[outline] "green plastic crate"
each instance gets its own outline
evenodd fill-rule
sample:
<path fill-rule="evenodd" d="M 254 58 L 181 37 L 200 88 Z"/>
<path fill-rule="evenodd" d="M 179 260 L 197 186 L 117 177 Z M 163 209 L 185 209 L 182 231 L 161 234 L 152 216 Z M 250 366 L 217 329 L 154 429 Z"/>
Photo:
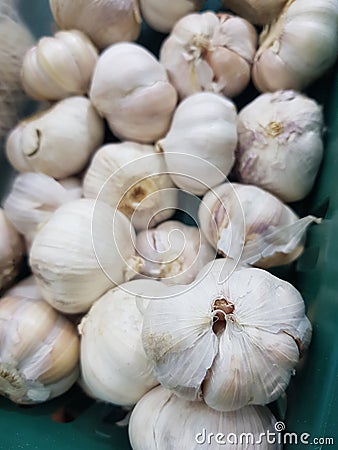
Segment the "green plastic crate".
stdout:
<path fill-rule="evenodd" d="M 326 150 L 319 177 L 311 195 L 305 201 L 293 206 L 301 213 L 310 212 L 323 218 L 322 224 L 310 227 L 305 252 L 295 264 L 273 271 L 278 275 L 292 282 L 301 292 L 305 300 L 309 317 L 313 325 L 313 339 L 307 355 L 303 360 L 287 392 L 287 409 L 285 419 L 282 411 L 285 405 L 281 402 L 271 406 L 285 423 L 287 433 L 297 433 L 298 445 L 288 444 L 285 448 L 309 448 L 316 450 L 323 448 L 338 448 L 338 340 L 337 335 L 338 295 L 338 81 L 337 66 L 308 89 L 308 94 L 324 105 L 327 129 L 326 136 Z M 59 398 L 41 405 L 30 407 L 16 405 L 0 397 L 0 450 L 62 450 L 85 450 L 91 448 L 98 450 L 130 450 L 127 428 L 114 424 L 126 414 L 118 408 L 93 401 L 85 396 L 79 387 L 75 386 L 70 391 Z M 52 18 L 49 9 L 48 0 L 21 0 L 20 5 L 23 17 L 37 38 L 51 33 Z M 156 53 L 164 36 L 144 27 L 139 41 Z M 13 173 L 0 152 L 0 199 L 7 192 Z M 257 93 L 251 85 L 236 101 L 238 107 L 251 100 Z M 220 9 L 220 1 L 206 1 L 205 9 Z M 54 420 L 59 411 L 69 421 L 65 424 Z M 300 443 L 301 434 L 310 444 Z M 323 438 L 317 443 L 313 442 L 315 438 Z M 326 439 L 334 439 L 333 444 Z"/>

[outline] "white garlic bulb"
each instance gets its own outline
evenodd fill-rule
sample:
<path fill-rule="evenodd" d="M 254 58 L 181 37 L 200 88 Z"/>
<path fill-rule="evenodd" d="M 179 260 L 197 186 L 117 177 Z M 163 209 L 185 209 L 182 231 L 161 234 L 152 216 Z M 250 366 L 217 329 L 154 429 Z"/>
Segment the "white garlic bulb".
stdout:
<path fill-rule="evenodd" d="M 292 262 L 303 253 L 305 233 L 309 225 L 314 222 L 320 223 L 320 219 L 310 215 L 300 219 L 290 208 L 282 203 L 278 198 L 258 187 L 233 183 L 224 183 L 206 194 L 199 208 L 199 221 L 202 231 L 210 243 L 223 255 L 243 264 L 251 264 L 263 268 L 267 268 Z"/>
<path fill-rule="evenodd" d="M 97 198 L 117 208 L 129 218 L 134 227 L 138 230 L 154 226 L 158 223 L 169 218 L 174 214 L 178 201 L 178 192 L 168 174 L 163 154 L 156 152 L 153 146 L 140 144 L 133 142 L 125 142 L 105 145 L 96 152 L 83 180 L 83 189 L 85 198 Z"/>
<path fill-rule="evenodd" d="M 41 294 L 36 283 L 34 276 L 30 276 L 25 278 L 16 284 L 5 293 L 6 297 L 10 296 L 11 297 L 22 297 L 31 299 L 36 300 L 41 300 Z"/>
<path fill-rule="evenodd" d="M 67 202 L 81 197 L 82 191 L 80 180 L 73 178 L 69 178 L 58 182 L 53 178 L 41 173 L 32 173 L 28 172 L 17 175 L 15 179 L 10 192 L 4 202 L 4 209 L 8 217 L 17 230 L 24 235 L 28 248 L 40 226 L 49 219 L 52 214 L 58 207 Z"/>
<path fill-rule="evenodd" d="M 206 91 L 221 93 L 228 97 L 234 97 L 244 90 L 250 80 L 251 67 L 255 54 L 257 43 L 257 34 L 255 28 L 244 19 L 226 14 L 217 14 L 211 11 L 199 14 L 189 14 L 178 21 L 174 27 L 170 35 L 163 43 L 160 52 L 160 61 L 168 71 L 169 79 L 178 91 L 180 98 L 184 98 L 197 92 Z"/>
<path fill-rule="evenodd" d="M 21 172 L 41 172 L 57 179 L 64 178 L 77 174 L 84 168 L 93 152 L 102 144 L 104 137 L 104 123 L 95 110 L 88 99 L 80 96 L 63 99 L 49 109 L 22 121 L 13 129 L 8 138 L 6 146 L 7 157 L 14 168 Z"/>
<path fill-rule="evenodd" d="M 174 0 L 169 2 L 165 0 L 140 0 L 140 7 L 142 16 L 147 23 L 149 25 L 154 29 L 163 33 L 168 33 L 179 19 L 184 16 L 200 9 L 204 0 Z"/>
<path fill-rule="evenodd" d="M 91 80 L 92 75 L 98 56 L 97 50 L 85 34 L 77 30 L 59 31 L 52 37 L 44 37 L 40 39 L 36 46 L 32 47 L 25 55 L 21 70 L 21 78 L 23 87 L 26 93 L 31 97 L 38 100 L 59 100 L 74 95 L 86 94 Z"/>
<path fill-rule="evenodd" d="M 261 92 L 289 89 L 301 90 L 320 76 L 336 62 L 338 51 L 338 2 L 334 0 L 289 0 L 278 20 L 264 29 L 260 37 L 260 47 L 256 54 L 252 74 L 254 84 Z"/>
<path fill-rule="evenodd" d="M 30 254 L 30 265 L 44 299 L 57 309 L 66 313 L 75 313 L 86 312 L 94 302 L 110 288 L 131 278 L 140 263 L 139 258 L 134 258 L 134 247 L 135 233 L 128 219 L 122 214 L 104 203 L 88 199 L 79 199 L 65 204 L 56 210 L 49 220 L 37 233 L 33 242 Z"/>
<path fill-rule="evenodd" d="M 289 202 L 301 200 L 308 194 L 313 186 L 319 168 L 323 153 L 323 116 L 321 106 L 311 99 L 294 91 L 276 91 L 278 92 L 262 94 L 241 110 L 238 117 L 238 136 L 239 140 L 237 156 L 237 171 L 241 182 L 259 186 L 278 196 L 282 201 Z"/>
<path fill-rule="evenodd" d="M 20 271 L 25 250 L 24 244 L 23 240 L 8 218 L 2 208 L 0 208 L 0 292 L 8 288 L 13 282 L 18 275 Z"/>
<path fill-rule="evenodd" d="M 213 410 L 201 402 L 190 402 L 178 397 L 170 391 L 162 387 L 156 387 L 144 396 L 137 404 L 131 414 L 129 425 L 129 438 L 133 450 L 182 449 L 197 450 L 202 449 L 217 450 L 221 449 L 230 450 L 264 450 L 277 450 L 283 448 L 278 442 L 275 429 L 276 419 L 266 406 L 247 406 L 237 411 L 227 412 L 221 412 Z M 268 441 L 267 436 L 269 432 L 275 437 L 275 442 Z"/>
<path fill-rule="evenodd" d="M 303 299 L 298 291 L 290 284 L 261 269 L 245 268 L 236 270 L 224 280 L 218 266 L 214 266 L 209 273 L 193 285 L 177 288 L 179 286 L 167 287 L 160 298 L 151 298 L 144 314 L 143 330 L 142 334 L 144 348 L 148 357 L 155 364 L 155 374 L 161 384 L 183 397 L 190 400 L 203 399 L 208 406 L 220 411 L 233 411 L 250 404 L 266 404 L 277 399 L 286 388 L 298 362 L 300 350 L 308 342 L 309 330 L 311 326 L 305 315 Z"/>
<path fill-rule="evenodd" d="M 79 328 L 81 336 L 81 364 L 82 384 L 86 392 L 98 399 L 120 405 L 133 405 L 148 391 L 158 384 L 153 374 L 152 365 L 146 357 L 142 344 L 141 334 L 143 319 L 143 312 L 146 306 L 142 298 L 145 295 L 160 295 L 164 287 L 161 283 L 153 280 L 135 280 L 123 284 L 109 291 L 94 303 L 87 315 L 83 318 Z"/>
<path fill-rule="evenodd" d="M 0 334 L 1 338 L 0 359 L 0 394 L 10 398 L 14 402 L 24 404 L 40 403 L 60 395 L 67 391 L 75 382 L 79 374 L 78 366 L 79 352 L 79 339 L 75 328 L 72 323 L 58 313 L 43 300 L 13 296 L 2 298 L 0 304 Z"/>
<path fill-rule="evenodd" d="M 148 277 L 159 279 L 167 284 L 190 284 L 204 265 L 215 258 L 215 251 L 201 234 L 198 228 L 186 225 L 177 221 L 166 221 L 155 228 L 142 231 L 136 236 L 136 250 L 143 260 L 143 264 L 140 273 Z"/>
<path fill-rule="evenodd" d="M 74 0 L 70 1 L 66 0 L 49 0 L 50 6 L 56 23 L 62 29 L 77 29 L 87 34 L 94 43 L 101 49 L 119 41 L 131 41 L 136 40 L 140 32 L 141 26 L 141 17 L 137 0 Z"/>
<path fill-rule="evenodd" d="M 235 151 L 237 143 L 237 114 L 235 105 L 229 100 L 217 94 L 204 92 L 192 95 L 180 103 L 174 114 L 173 120 L 169 131 L 165 137 L 157 142 L 156 147 L 165 154 L 168 170 L 173 180 L 178 187 L 196 195 L 202 195 L 209 189 L 222 182 L 229 173 L 235 161 Z"/>
<path fill-rule="evenodd" d="M 224 7 L 228 8 L 235 12 L 235 13 L 249 21 L 250 23 L 262 25 L 267 24 L 271 24 L 278 16 L 287 2 L 287 0 L 239 0 L 222 0 Z"/>
<path fill-rule="evenodd" d="M 169 82 L 165 69 L 148 50 L 139 45 L 130 43 L 118 43 L 105 50 L 100 56 L 95 69 L 90 90 L 90 99 L 102 116 L 106 118 L 113 133 L 120 139 L 135 141 L 142 143 L 152 143 L 164 136 L 169 127 L 172 115 L 177 103 L 177 92 Z M 114 66 L 114 72 L 110 68 Z"/>

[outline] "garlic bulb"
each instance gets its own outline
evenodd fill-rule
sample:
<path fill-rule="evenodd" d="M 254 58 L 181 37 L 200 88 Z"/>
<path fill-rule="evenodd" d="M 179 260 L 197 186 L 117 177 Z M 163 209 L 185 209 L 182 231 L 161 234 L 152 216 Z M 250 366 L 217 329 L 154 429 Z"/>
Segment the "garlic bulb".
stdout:
<path fill-rule="evenodd" d="M 310 215 L 300 219 L 292 210 L 281 202 L 278 198 L 258 187 L 233 183 L 224 183 L 206 194 L 199 208 L 199 220 L 202 231 L 210 243 L 223 255 L 243 264 L 251 264 L 263 268 L 267 268 L 289 263 L 295 260 L 303 252 L 305 232 L 312 222 L 320 223 L 320 219 Z"/>
<path fill-rule="evenodd" d="M 57 24 L 62 29 L 77 29 L 86 33 L 97 46 L 102 49 L 118 41 L 131 41 L 136 40 L 140 32 L 141 26 L 141 18 L 137 0 L 74 0 L 70 1 L 66 0 L 49 0 L 52 13 Z"/>
<path fill-rule="evenodd" d="M 16 284 L 5 293 L 5 297 L 20 297 L 27 298 L 35 300 L 41 300 L 41 294 L 36 283 L 34 276 L 30 276 L 25 278 Z"/>
<path fill-rule="evenodd" d="M 22 64 L 21 75 L 22 83 L 25 90 L 28 95 L 38 100 L 59 100 L 74 95 L 86 94 L 91 80 L 92 75 L 98 56 L 97 50 L 85 34 L 77 30 L 61 31 L 56 33 L 54 37 L 44 37 L 40 39 L 36 46 L 32 47 L 26 54 Z"/>
<path fill-rule="evenodd" d="M 41 172 L 58 179 L 67 177 L 78 173 L 84 168 L 93 152 L 102 144 L 104 137 L 104 126 L 103 122 L 87 98 L 79 96 L 62 100 L 49 109 L 24 120 L 13 129 L 8 138 L 6 148 L 7 157 L 14 168 L 21 172 Z"/>
<path fill-rule="evenodd" d="M 25 251 L 24 244 L 22 238 L 7 217 L 3 209 L 0 208 L 0 292 L 8 288 L 13 282 L 19 273 L 20 271 L 23 258 Z"/>
<path fill-rule="evenodd" d="M 277 399 L 286 388 L 299 360 L 299 352 L 308 341 L 310 324 L 305 315 L 303 299 L 298 291 L 290 284 L 261 269 L 247 268 L 235 270 L 230 277 L 223 279 L 219 269 L 216 265 L 210 272 L 195 284 L 178 290 L 178 286 L 168 287 L 161 297 L 151 299 L 144 314 L 142 337 L 144 348 L 148 357 L 155 364 L 155 375 L 163 386 L 169 388 L 182 397 L 190 400 L 203 399 L 208 406 L 220 411 L 233 411 L 250 404 L 266 404 Z"/>
<path fill-rule="evenodd" d="M 149 51 L 139 45 L 130 43 L 118 43 L 105 50 L 99 59 L 95 69 L 90 90 L 90 99 L 102 116 L 106 118 L 113 133 L 120 139 L 136 141 L 142 143 L 151 143 L 162 137 L 168 130 L 173 112 L 177 102 L 177 92 L 169 82 L 165 69 Z M 115 71 L 110 71 L 113 66 Z"/>
<path fill-rule="evenodd" d="M 140 263 L 139 259 L 134 257 L 134 247 L 135 233 L 127 218 L 120 212 L 101 202 L 87 199 L 79 199 L 65 204 L 56 210 L 49 220 L 37 233 L 33 242 L 30 254 L 30 264 L 37 283 L 44 299 L 57 309 L 66 313 L 75 313 L 86 312 L 94 302 L 110 288 L 127 280 L 132 276 Z"/>
<path fill-rule="evenodd" d="M 178 187 L 196 195 L 202 195 L 209 189 L 224 181 L 235 161 L 235 150 L 237 143 L 237 115 L 235 105 L 229 100 L 219 95 L 211 93 L 197 93 L 181 102 L 175 112 L 170 129 L 166 136 L 157 142 L 157 150 L 164 151 L 169 173 Z"/>
<path fill-rule="evenodd" d="M 120 405 L 133 405 L 148 391 L 158 383 L 153 374 L 151 363 L 147 359 L 142 344 L 141 334 L 143 318 L 143 312 L 146 306 L 141 297 L 145 295 L 160 295 L 164 286 L 159 282 L 152 280 L 135 280 L 123 284 L 109 291 L 95 302 L 87 315 L 83 318 L 79 328 L 81 336 L 81 363 L 82 383 L 86 392 L 98 399 Z"/>
<path fill-rule="evenodd" d="M 204 265 L 215 258 L 215 251 L 201 234 L 198 228 L 192 226 L 188 226 L 178 221 L 166 221 L 155 228 L 142 231 L 137 235 L 136 242 L 136 250 L 143 260 L 143 264 L 140 273 L 146 276 L 159 279 L 167 284 L 187 284 L 192 282 Z"/>
<path fill-rule="evenodd" d="M 10 398 L 14 402 L 24 404 L 40 403 L 60 395 L 67 391 L 78 378 L 79 339 L 74 326 L 69 321 L 54 310 L 42 299 L 34 299 L 14 296 L 2 298 L 0 304 L 0 334 L 2 343 L 0 349 L 0 394 Z"/>
<path fill-rule="evenodd" d="M 294 91 L 279 91 L 274 93 L 263 94 L 250 103 L 240 111 L 238 118 L 238 129 L 239 141 L 237 157 L 237 171 L 242 182 L 259 186 L 278 196 L 282 201 L 289 202 L 301 200 L 309 193 L 314 183 L 319 168 L 323 153 L 323 144 L 322 135 L 324 127 L 322 109 L 315 101 Z"/>
<path fill-rule="evenodd" d="M 17 230 L 25 237 L 27 246 L 29 247 L 40 226 L 49 219 L 52 214 L 58 207 L 67 202 L 81 197 L 82 193 L 81 185 L 79 180 L 75 178 L 66 179 L 59 182 L 52 178 L 42 173 L 32 173 L 28 172 L 17 175 L 12 186 L 11 190 L 4 203 L 4 209 L 8 217 Z M 67 184 L 64 187 L 63 183 Z"/>
<path fill-rule="evenodd" d="M 129 438 L 133 450 L 182 449 L 197 450 L 202 448 L 212 450 L 217 450 L 221 448 L 227 450 L 244 450 L 249 448 L 253 450 L 273 450 L 283 448 L 278 442 L 275 426 L 276 420 L 269 409 L 264 406 L 247 406 L 237 411 L 227 412 L 220 412 L 209 408 L 201 402 L 190 402 L 178 397 L 170 391 L 162 387 L 156 387 L 144 396 L 137 404 L 132 412 L 129 424 Z M 274 442 L 268 440 L 267 435 L 270 431 L 270 435 L 275 437 Z"/>
<path fill-rule="evenodd" d="M 140 144 L 132 142 L 124 142 L 122 143 L 108 144 L 99 149 L 95 154 L 91 163 L 85 175 L 83 183 L 84 196 L 88 198 L 97 198 L 117 208 L 130 219 L 134 227 L 138 230 L 153 226 L 162 221 L 167 219 L 173 215 L 177 206 L 177 201 L 178 192 L 167 172 L 164 156 L 156 152 L 153 146 Z"/>
<path fill-rule="evenodd" d="M 179 19 L 184 16 L 200 9 L 204 0 L 173 0 L 169 2 L 165 0 L 140 0 L 141 14 L 145 21 L 154 29 L 163 33 L 168 33 Z"/>
<path fill-rule="evenodd" d="M 223 94 L 228 97 L 234 97 L 244 90 L 250 80 L 251 65 L 254 59 L 257 43 L 257 34 L 255 28 L 244 19 L 226 14 L 216 14 L 210 11 L 200 14 L 191 14 L 180 19 L 174 27 L 170 35 L 163 43 L 160 52 L 160 61 L 168 71 L 170 80 L 177 90 L 181 99 L 200 91 L 209 91 Z"/>
<path fill-rule="evenodd" d="M 267 24 L 271 24 L 278 16 L 282 10 L 283 6 L 286 4 L 287 0 L 222 0 L 224 7 L 228 8 L 235 12 L 235 13 L 249 21 L 250 23 L 262 25 Z"/>
<path fill-rule="evenodd" d="M 264 29 L 260 37 L 260 47 L 255 57 L 252 76 L 255 85 L 261 92 L 289 89 L 301 90 L 320 76 L 336 62 L 338 50 L 338 2 L 334 0 L 289 0 L 277 21 Z"/>

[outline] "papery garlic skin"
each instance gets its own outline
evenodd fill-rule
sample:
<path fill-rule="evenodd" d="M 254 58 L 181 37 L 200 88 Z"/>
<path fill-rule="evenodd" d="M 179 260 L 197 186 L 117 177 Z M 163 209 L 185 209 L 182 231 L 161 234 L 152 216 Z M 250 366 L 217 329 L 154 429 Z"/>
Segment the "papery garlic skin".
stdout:
<path fill-rule="evenodd" d="M 140 0 L 140 7 L 142 16 L 149 26 L 158 31 L 165 33 L 169 33 L 177 21 L 184 16 L 200 9 L 204 0 L 174 0 L 170 2 L 163 0 Z"/>
<path fill-rule="evenodd" d="M 168 288 L 160 299 L 151 299 L 145 312 L 142 336 L 144 348 L 148 357 L 155 364 L 155 374 L 162 385 L 172 390 L 178 395 L 190 400 L 203 399 L 208 406 L 220 411 L 234 411 L 250 404 L 267 404 L 277 399 L 286 388 L 299 360 L 299 348 L 304 340 L 308 341 L 310 323 L 305 315 L 304 302 L 299 292 L 290 284 L 261 269 L 247 268 L 236 270 L 227 278 L 222 278 L 220 268 L 216 266 L 197 283 L 189 286 Z"/>
<path fill-rule="evenodd" d="M 287 2 L 287 0 L 222 0 L 224 7 L 228 8 L 251 23 L 260 25 L 271 24 L 278 16 Z"/>
<path fill-rule="evenodd" d="M 79 339 L 75 328 L 72 323 L 59 314 L 43 300 L 13 296 L 2 298 L 0 304 L 0 334 L 2 344 L 0 350 L 0 393 L 18 404 L 32 404 L 46 401 L 64 393 L 74 384 L 79 374 L 78 366 L 79 352 Z"/>
<path fill-rule="evenodd" d="M 217 94 L 204 92 L 192 95 L 180 103 L 175 112 L 170 129 L 166 136 L 157 142 L 156 146 L 159 150 L 164 152 L 168 170 L 175 184 L 180 188 L 197 195 L 203 195 L 210 188 L 222 182 L 229 173 L 235 161 L 235 150 L 237 143 L 237 115 L 236 108 L 233 102 Z"/>
<path fill-rule="evenodd" d="M 73 30 L 69 31 L 59 31 L 52 37 L 44 37 L 40 39 L 36 46 L 32 47 L 26 54 L 21 69 L 21 78 L 24 90 L 31 97 L 37 100 L 59 100 L 74 95 L 86 94 L 91 80 L 92 75 L 98 56 L 98 51 L 86 35 L 78 30 Z"/>
<path fill-rule="evenodd" d="M 166 221 L 155 228 L 142 231 L 136 236 L 136 250 L 143 260 L 143 264 L 140 273 L 146 276 L 161 280 L 165 284 L 190 284 L 204 265 L 215 258 L 215 251 L 201 234 L 199 229 L 195 227 L 186 225 L 177 221 Z"/>
<path fill-rule="evenodd" d="M 216 14 L 212 11 L 199 14 L 191 14 L 180 19 L 174 27 L 170 35 L 163 43 L 160 52 L 160 61 L 167 70 L 170 80 L 177 90 L 180 98 L 182 99 L 197 92 L 206 91 L 221 93 L 228 97 L 234 97 L 244 90 L 250 80 L 251 65 L 254 59 L 257 43 L 257 34 L 254 27 L 244 19 L 226 14 Z"/>
<path fill-rule="evenodd" d="M 118 43 L 105 50 L 100 56 L 95 69 L 90 90 L 90 98 L 94 106 L 107 121 L 113 133 L 120 139 L 135 141 L 141 143 L 152 143 L 165 135 L 169 128 L 172 115 L 177 103 L 177 94 L 175 89 L 169 82 L 165 69 L 148 50 L 139 45 L 130 43 Z M 115 71 L 110 71 L 113 66 Z"/>
<path fill-rule="evenodd" d="M 242 109 L 238 116 L 238 134 L 239 138 L 236 167 L 241 183 L 257 185 L 267 190 L 286 202 L 292 202 L 302 200 L 310 191 L 315 181 L 322 158 L 324 146 L 322 137 L 324 125 L 322 107 L 313 100 L 294 91 L 277 91 L 279 92 L 262 94 Z"/>
<path fill-rule="evenodd" d="M 101 202 L 96 202 L 90 199 L 79 199 L 65 204 L 58 208 L 47 222 L 36 235 L 32 245 L 29 262 L 37 283 L 45 300 L 58 310 L 67 313 L 79 313 L 88 311 L 91 305 L 110 288 L 125 281 L 134 276 L 139 260 L 133 257 L 135 253 L 133 243 L 135 239 L 135 233 L 128 219 L 120 212 Z"/>
<path fill-rule="evenodd" d="M 147 304 L 141 297 L 145 295 L 160 295 L 165 286 L 153 280 L 135 280 L 123 284 L 109 291 L 95 302 L 88 314 L 82 319 L 79 329 L 81 336 L 81 363 L 82 385 L 86 392 L 98 399 L 103 401 L 126 406 L 135 404 L 144 394 L 159 383 L 153 375 L 152 365 L 146 357 L 142 344 L 141 334 L 143 319 L 143 312 Z"/>
<path fill-rule="evenodd" d="M 27 298 L 35 300 L 41 300 L 41 294 L 36 283 L 34 276 L 30 276 L 25 278 L 6 291 L 5 296 L 8 297 L 20 297 Z"/>
<path fill-rule="evenodd" d="M 197 450 L 201 448 L 207 448 L 211 450 L 217 450 L 221 447 L 227 450 L 237 449 L 242 450 L 249 448 L 258 450 L 262 449 L 266 450 L 281 449 L 281 444 L 268 442 L 266 437 L 268 433 L 274 434 L 276 420 L 268 408 L 263 406 L 248 406 L 233 412 L 219 412 L 209 408 L 201 402 L 190 402 L 178 397 L 170 391 L 162 387 L 156 387 L 144 396 L 137 404 L 131 414 L 129 425 L 129 437 L 133 450 L 186 449 Z M 227 442 L 227 437 L 231 435 L 238 438 L 238 444 Z M 247 445 L 245 439 L 241 442 L 241 436 L 251 436 L 252 445 Z M 208 436 L 212 436 L 210 443 Z M 221 441 L 219 433 L 223 436 Z"/>
<path fill-rule="evenodd" d="M 123 41 L 131 41 L 136 40 L 140 32 L 142 21 L 137 0 L 74 0 L 70 1 L 66 0 L 49 0 L 52 13 L 57 24 L 62 29 L 77 29 L 87 34 L 94 43 L 101 49 L 105 48 L 116 42 Z"/>
<path fill-rule="evenodd" d="M 24 243 L 22 238 L 12 224 L 6 214 L 4 210 L 0 207 L 0 292 L 7 289 L 14 281 L 20 271 L 23 258 L 25 251 Z"/>
<path fill-rule="evenodd" d="M 13 129 L 8 138 L 6 146 L 6 154 L 13 167 L 21 172 L 41 172 L 54 178 L 60 179 L 77 174 L 84 168 L 93 152 L 102 144 L 104 137 L 104 123 L 95 110 L 88 99 L 80 96 L 63 99 L 49 109 L 22 121 Z"/>
<path fill-rule="evenodd" d="M 278 20 L 264 30 L 260 38 L 260 47 L 256 54 L 252 74 L 253 81 L 258 90 L 262 92 L 290 89 L 301 90 L 325 73 L 335 63 L 338 52 L 338 4 L 336 0 L 294 0 L 288 2 Z"/>
<path fill-rule="evenodd" d="M 125 142 L 105 145 L 96 152 L 84 177 L 83 184 L 84 198 L 96 198 L 118 209 L 128 217 L 135 228 L 139 230 L 154 226 L 158 223 L 171 217 L 174 213 L 178 203 L 178 192 L 168 174 L 163 154 L 156 152 L 153 146 L 140 144 L 133 142 Z"/>

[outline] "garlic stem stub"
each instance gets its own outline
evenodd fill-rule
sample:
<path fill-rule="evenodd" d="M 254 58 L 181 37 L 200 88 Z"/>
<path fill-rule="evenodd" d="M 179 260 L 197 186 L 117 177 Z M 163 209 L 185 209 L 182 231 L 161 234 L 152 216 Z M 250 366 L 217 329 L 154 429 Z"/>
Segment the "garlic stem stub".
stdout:
<path fill-rule="evenodd" d="M 268 408 L 264 406 L 247 406 L 237 411 L 229 412 L 221 412 L 213 410 L 201 402 L 191 402 L 178 397 L 169 390 L 162 387 L 156 387 L 146 394 L 137 404 L 131 414 L 129 425 L 129 438 L 133 450 L 182 449 L 196 450 L 201 449 L 218 450 L 222 448 L 229 450 L 237 449 L 242 450 L 248 449 L 255 450 L 281 450 L 282 446 L 278 442 L 272 443 L 268 441 L 267 436 L 269 431 L 273 436 L 276 432 L 276 419 Z"/>
<path fill-rule="evenodd" d="M 0 350 L 0 393 L 16 403 L 25 404 L 41 403 L 64 393 L 75 383 L 79 374 L 78 362 L 79 356 L 79 339 L 75 328 L 72 323 L 58 313 L 42 299 L 36 299 L 21 297 L 9 296 L 1 299 L 0 306 L 0 334 L 2 344 Z"/>
<path fill-rule="evenodd" d="M 78 30 L 73 30 L 69 31 L 59 31 L 52 37 L 44 37 L 40 39 L 38 43 L 25 54 L 21 70 L 21 78 L 24 90 L 31 97 L 37 100 L 53 101 L 58 100 L 75 95 L 84 95 L 87 93 L 91 79 L 98 57 L 98 51 L 86 35 Z"/>
<path fill-rule="evenodd" d="M 271 24 L 279 15 L 287 1 L 288 0 L 221 0 L 225 8 L 228 8 L 251 23 L 259 25 Z"/>
<path fill-rule="evenodd" d="M 177 94 L 175 89 L 169 82 L 166 70 L 148 50 L 137 44 L 124 42 L 110 46 L 100 56 L 95 68 L 89 95 L 93 104 L 102 116 L 106 119 L 111 130 L 119 139 L 135 141 L 141 143 L 149 144 L 164 136 L 168 130 L 177 101 Z M 115 71 L 110 71 L 113 66 Z"/>
<path fill-rule="evenodd" d="M 219 93 L 229 97 L 234 97 L 242 92 L 250 81 L 250 73 L 256 50 L 258 37 L 255 28 L 248 22 L 242 18 L 223 13 L 218 14 L 210 11 L 199 14 L 195 13 L 185 16 L 176 23 L 171 33 L 162 45 L 160 52 L 160 61 L 167 70 L 171 82 L 177 90 L 180 98 L 183 99 L 197 92 L 205 91 Z"/>
<path fill-rule="evenodd" d="M 256 54 L 252 72 L 253 81 L 257 89 L 263 92 L 287 89 L 303 90 L 307 86 L 325 73 L 336 62 L 338 51 L 338 2 L 334 0 L 289 0 L 278 19 L 264 29 L 260 37 L 260 46 Z"/>
<path fill-rule="evenodd" d="M 168 287 L 161 298 L 151 298 L 144 314 L 142 337 L 145 351 L 148 357 L 154 364 L 156 377 L 163 386 L 170 389 L 178 395 L 189 400 L 204 400 L 209 407 L 221 411 L 234 411 L 250 404 L 267 404 L 277 399 L 285 390 L 298 363 L 300 352 L 307 343 L 311 326 L 305 314 L 304 302 L 299 292 L 290 284 L 261 269 L 251 268 L 244 268 L 233 271 L 229 277 L 223 278 L 220 267 L 214 266 L 209 273 L 192 285 Z"/>

